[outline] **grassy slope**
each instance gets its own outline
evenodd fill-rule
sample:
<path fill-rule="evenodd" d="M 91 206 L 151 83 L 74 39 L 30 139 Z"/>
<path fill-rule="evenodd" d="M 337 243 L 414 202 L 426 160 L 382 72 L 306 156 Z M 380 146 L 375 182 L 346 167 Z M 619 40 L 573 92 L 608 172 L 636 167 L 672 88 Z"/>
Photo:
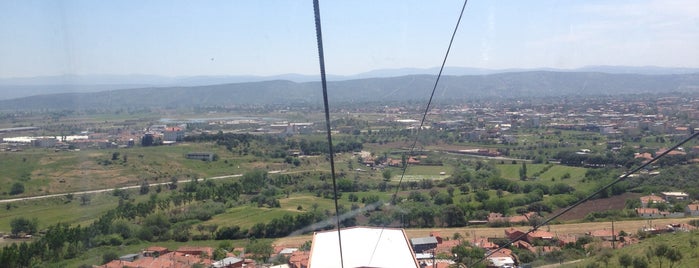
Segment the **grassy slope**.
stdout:
<path fill-rule="evenodd" d="M 598 185 L 594 183 L 586 183 L 581 181 L 585 176 L 586 168 L 558 165 L 554 165 L 546 171 L 542 173 L 535 179 L 531 179 L 521 183 L 534 182 L 549 185 L 562 182 L 580 190 L 590 190 Z M 523 166 L 519 163 L 517 164 L 498 164 L 497 166 L 501 173 L 501 177 L 515 181 L 519 181 L 519 169 Z M 536 173 L 542 171 L 547 164 L 527 164 L 527 175 L 531 177 Z M 570 178 L 566 179 L 561 179 L 566 174 L 570 174 Z"/>
<path fill-rule="evenodd" d="M 2 206 L 2 213 L 0 213 L 0 232 L 10 233 L 10 220 L 21 216 L 29 218 L 37 218 L 39 223 L 40 230 L 60 222 L 62 223 L 87 225 L 100 216 L 107 210 L 117 207 L 118 198 L 111 195 L 111 192 L 96 194 L 90 194 L 91 199 L 88 205 L 80 205 L 80 197 L 76 195 L 71 202 L 67 202 L 67 198 L 61 197 L 14 202 L 11 209 L 7 210 L 5 205 Z M 147 199 L 148 195 L 139 195 L 134 192 L 130 195 L 139 203 Z"/>
<path fill-rule="evenodd" d="M 644 240 L 639 243 L 614 251 L 614 255 L 611 259 L 609 263 L 611 267 L 620 267 L 618 260 L 619 256 L 623 254 L 628 254 L 633 257 L 639 257 L 646 256 L 646 251 L 650 248 L 654 248 L 658 245 L 665 244 L 672 248 L 678 248 L 682 254 L 683 258 L 678 262 L 671 266 L 667 259 L 662 260 L 663 267 L 686 268 L 693 268 L 699 266 L 699 249 L 690 247 L 690 240 L 699 241 L 699 231 L 693 231 L 691 232 L 682 232 L 660 235 Z M 601 263 L 598 256 L 593 258 L 589 258 L 575 265 L 577 267 L 586 267 L 591 263 Z M 660 263 L 657 257 L 653 256 L 649 262 L 649 267 L 659 267 Z"/>

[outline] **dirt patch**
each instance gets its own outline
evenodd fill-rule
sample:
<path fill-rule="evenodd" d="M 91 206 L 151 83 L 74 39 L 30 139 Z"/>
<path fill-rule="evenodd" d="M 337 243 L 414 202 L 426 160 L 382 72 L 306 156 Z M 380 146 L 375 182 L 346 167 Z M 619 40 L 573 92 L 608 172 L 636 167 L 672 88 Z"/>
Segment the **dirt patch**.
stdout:
<path fill-rule="evenodd" d="M 564 221 L 577 220 L 584 219 L 584 217 L 593 212 L 601 211 L 614 210 L 619 210 L 624 209 L 625 205 L 625 201 L 628 199 L 635 199 L 639 198 L 642 194 L 634 193 L 624 193 L 624 194 L 607 198 L 590 200 L 582 204 L 562 215 L 558 218 L 560 221 Z M 552 215 L 558 213 L 563 209 L 560 209 L 553 212 Z"/>
<path fill-rule="evenodd" d="M 452 237 L 454 233 L 459 233 L 467 239 L 471 237 L 504 237 L 504 230 L 510 227 L 496 228 L 473 228 L 464 227 L 460 228 L 440 228 L 418 229 L 405 229 L 408 238 L 412 238 L 429 236 L 430 232 L 438 232 L 444 237 Z M 607 229 L 611 229 L 611 222 L 590 222 L 588 223 L 580 223 L 553 225 L 542 227 L 541 230 L 548 231 L 560 236 L 568 234 L 579 235 L 595 230 Z M 680 223 L 688 223 L 690 220 L 698 218 L 681 218 L 677 219 L 655 219 L 651 221 L 645 220 L 618 221 L 614 223 L 615 230 L 620 231 L 622 230 L 628 233 L 634 233 L 641 228 L 651 225 L 655 227 L 662 227 L 669 224 Z M 278 246 L 297 246 L 303 244 L 305 241 L 312 240 L 313 235 L 304 235 L 302 236 L 297 236 L 280 238 L 274 241 L 274 244 Z M 523 231 L 528 231 L 529 227 L 522 226 L 513 228 Z"/>
<path fill-rule="evenodd" d="M 442 145 L 431 146 L 428 148 L 432 150 L 445 151 L 450 151 L 469 150 L 478 149 L 484 147 L 480 147 L 462 146 L 456 145 L 440 144 Z"/>

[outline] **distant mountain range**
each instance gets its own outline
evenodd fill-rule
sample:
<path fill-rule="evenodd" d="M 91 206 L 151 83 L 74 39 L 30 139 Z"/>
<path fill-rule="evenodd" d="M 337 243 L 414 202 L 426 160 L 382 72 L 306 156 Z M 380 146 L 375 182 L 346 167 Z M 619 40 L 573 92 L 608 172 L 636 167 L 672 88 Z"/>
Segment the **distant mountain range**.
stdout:
<path fill-rule="evenodd" d="M 157 87 L 185 87 L 280 80 L 286 80 L 300 83 L 307 82 L 320 81 L 320 75 L 284 74 L 272 76 L 194 76 L 172 77 L 152 75 L 72 75 L 8 78 L 0 79 L 0 100 L 47 94 L 62 93 L 95 92 L 119 89 Z M 649 66 L 636 67 L 622 66 L 590 66 L 582 68 L 572 69 L 538 68 L 534 69 L 490 69 L 459 67 L 445 67 L 443 74 L 452 76 L 475 75 L 488 75 L 492 74 L 539 71 L 562 72 L 597 72 L 615 74 L 636 74 L 659 75 L 699 73 L 699 68 L 673 68 Z M 393 77 L 413 75 L 436 75 L 439 71 L 439 67 L 422 69 L 418 68 L 384 69 L 346 76 L 336 75 L 328 75 L 328 80 L 335 81 Z"/>
<path fill-rule="evenodd" d="M 5 110 L 28 109 L 64 109 L 91 108 L 190 107 L 259 104 L 321 104 L 321 90 L 319 82 L 296 82 L 284 80 L 254 82 L 234 83 L 200 86 L 177 86 L 149 87 L 91 92 L 46 94 L 0 101 L 0 109 Z M 489 98 L 502 98 L 603 95 L 680 92 L 699 92 L 699 73 L 669 74 L 637 74 L 590 72 L 525 71 L 527 72 L 509 72 L 479 75 L 444 76 L 440 82 L 434 99 L 447 101 Z M 332 81 L 328 84 L 330 102 L 337 103 L 357 103 L 381 101 L 426 101 L 435 81 L 435 75 L 406 75 L 395 77 L 372 78 Z"/>

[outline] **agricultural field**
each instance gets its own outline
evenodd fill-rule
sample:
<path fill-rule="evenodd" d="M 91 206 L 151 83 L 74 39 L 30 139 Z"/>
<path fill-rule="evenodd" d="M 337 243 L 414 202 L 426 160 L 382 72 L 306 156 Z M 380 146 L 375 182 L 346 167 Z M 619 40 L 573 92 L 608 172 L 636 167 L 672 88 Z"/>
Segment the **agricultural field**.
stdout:
<path fill-rule="evenodd" d="M 317 229 L 331 228 L 335 213 L 329 163 L 324 150 L 324 135 L 317 134 L 288 136 L 209 131 L 189 136 L 190 140 L 169 146 L 136 146 L 132 148 L 90 149 L 64 151 L 35 148 L 1 152 L 0 197 L 4 199 L 101 189 L 107 192 L 91 194 L 86 202 L 77 195 L 3 203 L 5 210 L 0 216 L 0 232 L 8 233 L 12 220 L 19 218 L 36 219 L 42 231 L 63 223 L 75 228 L 94 231 L 91 226 L 105 221 L 113 225 L 99 229 L 98 240 L 118 236 L 123 243 L 121 247 L 106 245 L 85 249 L 92 257 L 61 261 L 69 266 L 102 262 L 95 257 L 111 251 L 122 254 L 149 245 L 207 245 L 216 247 L 228 241 L 242 246 L 250 239 L 277 239 L 306 228 L 315 222 L 332 222 Z M 457 133 L 429 133 L 418 140 L 427 143 L 411 156 L 408 149 L 412 132 L 391 124 L 372 126 L 372 131 L 355 118 L 345 118 L 335 123 L 344 131 L 333 138 L 337 147 L 335 162 L 340 212 L 350 217 L 342 219 L 342 226 L 367 225 L 374 226 L 405 227 L 411 238 L 435 229 L 447 235 L 502 237 L 502 229 L 486 227 L 466 228 L 469 220 L 484 222 L 493 211 L 510 217 L 532 211 L 545 218 L 566 207 L 623 173 L 621 165 L 602 168 L 548 161 L 565 151 L 576 158 L 580 149 L 589 149 L 592 155 L 625 164 L 630 156 L 619 153 L 606 153 L 606 137 L 599 134 L 577 131 L 515 130 L 516 143 L 488 142 L 457 142 Z M 605 197 L 590 201 L 545 228 L 563 232 L 561 223 L 597 221 L 591 214 L 623 221 L 635 218 L 624 205 L 627 199 L 635 199 L 656 189 L 672 189 L 625 184 Z M 483 148 L 503 153 L 499 157 L 477 156 L 450 153 L 463 148 Z M 403 168 L 388 165 L 387 159 L 406 159 L 411 157 L 424 162 L 408 165 L 402 180 Z M 188 160 L 183 156 L 189 152 L 213 152 L 216 156 L 215 161 Z M 361 151 L 370 152 L 374 163 L 360 163 Z M 23 184 L 23 192 L 10 194 L 15 183 Z M 304 242 L 311 239 L 306 235 L 287 239 Z M 113 191 L 120 187 L 135 187 L 125 193 Z M 95 238 L 85 238 L 79 243 L 92 243 Z M 572 225 L 580 232 L 588 225 Z M 359 124 L 365 127 L 343 126 L 343 123 Z M 311 153 L 298 154 L 300 147 Z M 104 120 L 120 120 L 106 116 Z M 276 243 L 288 243 L 282 238 Z"/>

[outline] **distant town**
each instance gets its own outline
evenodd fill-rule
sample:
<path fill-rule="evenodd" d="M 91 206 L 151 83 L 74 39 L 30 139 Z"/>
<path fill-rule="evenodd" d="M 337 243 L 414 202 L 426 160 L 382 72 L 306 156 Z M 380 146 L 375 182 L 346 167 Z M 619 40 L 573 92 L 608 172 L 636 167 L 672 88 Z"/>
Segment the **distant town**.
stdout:
<path fill-rule="evenodd" d="M 631 96 L 565 97 L 488 101 L 442 105 L 428 111 L 426 124 L 421 124 L 421 106 L 409 103 L 370 105 L 343 104 L 335 107 L 331 124 L 338 167 L 338 199 L 341 203 L 343 243 L 363 245 L 342 254 L 352 267 L 391 267 L 391 263 L 404 267 L 461 267 L 468 265 L 495 267 L 523 267 L 557 263 L 575 265 L 604 262 L 627 266 L 635 263 L 694 262 L 699 209 L 699 189 L 694 182 L 699 160 L 699 145 L 694 141 L 667 152 L 670 147 L 694 132 L 699 120 L 699 97 Z M 339 257 L 328 251 L 337 240 L 332 221 L 335 216 L 324 141 L 325 125 L 320 115 L 302 107 L 272 105 L 261 107 L 218 107 L 182 112 L 156 110 L 89 114 L 85 111 L 3 113 L 0 132 L 4 174 L 0 192 L 8 213 L 0 219 L 4 247 L 1 260 L 55 260 L 69 266 L 98 267 L 332 267 Z M 529 229 L 632 169 L 668 152 L 665 157 L 538 230 Z M 661 257 L 639 257 L 628 252 L 645 241 L 680 234 L 688 236 L 686 249 L 659 242 L 648 245 L 669 247 Z M 51 249 L 45 242 L 60 229 L 81 234 Z M 34 206 L 59 210 L 71 207 L 70 219 L 51 214 L 31 214 Z M 372 259 L 364 259 L 364 242 L 371 241 L 386 251 Z M 104 248 L 98 259 L 79 259 L 80 252 Z M 20 251 L 23 244 L 44 245 L 47 253 Z M 384 242 L 391 232 L 401 243 Z M 80 211 L 89 211 L 90 220 L 81 219 Z M 299 233 L 302 240 L 287 241 Z M 412 139 L 418 141 L 411 151 Z"/>

